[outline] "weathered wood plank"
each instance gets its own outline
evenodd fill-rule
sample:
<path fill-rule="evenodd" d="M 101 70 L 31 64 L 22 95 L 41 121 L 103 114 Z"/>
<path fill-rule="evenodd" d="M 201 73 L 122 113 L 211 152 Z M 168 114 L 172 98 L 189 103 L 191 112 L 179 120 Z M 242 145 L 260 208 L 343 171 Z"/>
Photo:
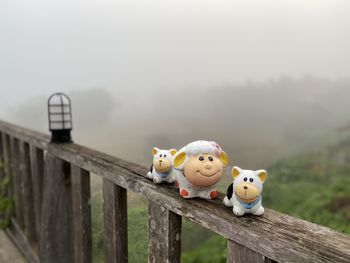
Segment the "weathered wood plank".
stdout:
<path fill-rule="evenodd" d="M 222 193 L 216 201 L 208 201 L 195 199 L 191 200 L 184 200 L 179 197 L 177 192 L 172 186 L 164 185 L 155 185 L 143 177 L 147 172 L 147 168 L 74 144 L 64 145 L 58 145 L 47 147 L 48 136 L 26 129 L 6 123 L 0 121 L 0 130 L 15 135 L 19 138 L 31 142 L 35 145 L 40 145 L 51 153 L 82 168 L 99 175 L 127 189 L 142 195 L 149 200 L 157 200 L 159 204 L 172 211 L 206 227 L 219 234 L 270 258 L 274 260 L 285 260 L 292 259 L 298 262 L 350 262 L 350 236 L 303 220 L 298 219 L 267 209 L 264 215 L 260 217 L 246 216 L 239 218 L 235 217 L 230 209 L 222 205 Z"/>
<path fill-rule="evenodd" d="M 274 260 L 278 260 L 282 258 L 293 258 L 300 262 L 325 262 L 329 261 L 346 262 L 350 261 L 350 236 L 337 232 L 325 227 L 292 217 L 267 209 L 264 216 L 258 217 L 253 216 L 235 217 L 230 209 L 222 204 L 223 195 L 219 193 L 219 198 L 214 201 L 209 201 L 196 199 L 186 200 L 180 198 L 176 189 L 171 185 L 156 185 L 144 177 L 147 173 L 147 168 L 121 160 L 105 154 L 74 144 L 68 145 L 56 145 L 52 147 L 48 147 L 48 151 L 89 171 L 102 176 L 125 188 L 140 194 L 150 200 L 157 200 L 159 204 L 170 210 L 220 234 Z"/>
<path fill-rule="evenodd" d="M 15 138 L 11 137 L 10 140 L 10 147 L 11 151 L 10 160 L 11 174 L 13 181 L 14 201 L 15 219 L 17 223 L 22 230 L 24 230 L 24 216 L 23 211 L 22 180 L 20 170 L 19 147 L 19 140 Z"/>
<path fill-rule="evenodd" d="M 69 163 L 65 162 L 47 152 L 46 157 L 44 180 L 44 188 L 42 208 L 40 247 L 40 254 L 39 258 L 42 263 L 70 262 L 74 262 L 72 226 L 72 209 L 71 186 L 70 166 Z"/>
<path fill-rule="evenodd" d="M 9 135 L 8 135 L 3 132 L 2 131 L 1 138 L 2 136 L 3 157 L 2 162 L 3 160 L 3 169 L 4 175 L 10 177 L 11 179 L 11 175 L 10 158 L 10 150 L 11 152 L 10 145 L 10 139 Z"/>
<path fill-rule="evenodd" d="M 246 262 L 253 263 L 264 263 L 265 261 L 264 256 L 255 252 L 250 249 L 235 242 L 230 240 L 227 240 L 227 263 L 248 263 Z"/>
<path fill-rule="evenodd" d="M 181 254 L 181 226 L 182 218 L 178 215 L 160 205 L 154 201 L 150 200 L 148 206 L 148 262 L 151 263 L 166 262 L 179 263 Z"/>
<path fill-rule="evenodd" d="M 89 172 L 74 165 L 71 165 L 72 190 L 73 210 L 73 222 L 74 228 L 73 232 L 74 236 L 74 247 L 75 263 L 88 263 L 92 262 L 92 247 L 91 220 L 90 197 L 90 176 Z"/>
<path fill-rule="evenodd" d="M 22 196 L 23 206 L 24 228 L 24 232 L 29 242 L 33 247 L 37 248 L 37 234 L 35 226 L 36 222 L 36 217 L 34 205 L 33 190 L 31 174 L 30 155 L 29 144 L 21 141 L 19 143 L 19 149 L 20 171 Z"/>
<path fill-rule="evenodd" d="M 169 225 L 168 242 L 170 250 L 169 251 L 170 257 L 169 255 L 170 261 L 171 262 L 181 262 L 181 242 L 182 222 L 182 217 L 179 215 L 175 213 L 170 210 L 168 210 L 169 216 Z"/>
<path fill-rule="evenodd" d="M 22 141 L 28 142 L 30 144 L 41 149 L 45 150 L 50 140 L 50 136 L 48 136 L 48 135 L 22 127 L 3 121 L 0 120 L 0 130 L 4 132 L 11 135 L 11 137 L 14 137 Z"/>
<path fill-rule="evenodd" d="M 10 144 L 10 136 L 6 134 L 3 131 L 2 135 L 3 147 L 3 170 L 4 174 L 3 175 L 9 178 L 9 183 L 7 192 L 8 196 L 12 198 L 12 200 L 14 200 L 13 179 L 11 175 L 12 169 L 11 171 L 10 160 L 10 155 L 11 151 Z M 13 216 L 14 214 L 14 212 L 12 208 L 10 212 L 9 210 L 9 218 Z"/>
<path fill-rule="evenodd" d="M 10 239 L 16 246 L 24 257 L 25 257 L 26 261 L 32 263 L 39 263 L 39 259 L 37 254 L 36 253 L 32 248 L 28 242 L 28 241 L 25 235 L 17 224 L 16 221 L 12 220 L 11 219 L 11 223 L 9 227 L 8 227 L 4 230 L 6 234 Z"/>
<path fill-rule="evenodd" d="M 104 213 L 104 225 L 105 247 L 106 263 L 119 263 L 128 262 L 128 247 L 127 224 L 127 192 L 125 188 L 120 187 L 116 185 L 112 182 L 107 180 L 103 180 L 103 191 Z"/>
<path fill-rule="evenodd" d="M 43 186 L 44 164 L 44 155 L 43 150 L 31 145 L 30 148 L 30 152 L 31 172 L 32 176 L 33 196 L 34 204 L 36 219 L 36 223 L 35 221 L 37 236 L 38 237 L 40 236 L 41 218 L 42 194 L 43 196 Z"/>

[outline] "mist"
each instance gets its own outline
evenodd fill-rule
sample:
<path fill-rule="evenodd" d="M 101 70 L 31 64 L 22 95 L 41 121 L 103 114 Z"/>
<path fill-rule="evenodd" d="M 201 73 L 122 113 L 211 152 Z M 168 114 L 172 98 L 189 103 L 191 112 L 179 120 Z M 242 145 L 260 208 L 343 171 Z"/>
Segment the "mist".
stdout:
<path fill-rule="evenodd" d="M 178 148 L 195 139 L 215 139 L 230 155 L 232 162 L 259 168 L 285 156 L 315 147 L 338 127 L 349 124 L 350 66 L 350 29 L 349 2 L 337 0 L 313 1 L 291 0 L 275 1 L 270 0 L 260 1 L 163 1 L 154 0 L 142 1 L 32 1 L 4 1 L 0 2 L 0 88 L 1 92 L 0 117 L 34 129 L 47 132 L 46 100 L 52 92 L 61 91 L 68 93 L 73 102 L 74 140 L 81 143 L 138 163 L 148 163 L 151 147 Z"/>
<path fill-rule="evenodd" d="M 350 105 L 347 101 L 350 96 L 349 82 L 341 81 L 330 81 L 309 76 L 300 79 L 284 78 L 263 83 L 253 83 L 241 86 L 223 86 L 197 90 L 167 92 L 166 96 L 161 92 L 129 100 L 115 96 L 111 93 L 101 88 L 73 91 L 68 93 L 72 100 L 73 110 L 73 135 L 75 142 L 83 144 L 134 162 L 145 164 L 149 162 L 152 147 L 169 148 L 179 148 L 193 140 L 200 139 L 216 140 L 230 156 L 232 163 L 257 168 L 268 165 L 276 160 L 294 154 L 319 148 L 330 142 L 333 137 L 339 136 L 337 129 L 350 123 L 347 112 L 350 112 Z M 11 119 L 20 125 L 47 132 L 46 97 L 39 97 L 26 103 L 11 115 Z"/>

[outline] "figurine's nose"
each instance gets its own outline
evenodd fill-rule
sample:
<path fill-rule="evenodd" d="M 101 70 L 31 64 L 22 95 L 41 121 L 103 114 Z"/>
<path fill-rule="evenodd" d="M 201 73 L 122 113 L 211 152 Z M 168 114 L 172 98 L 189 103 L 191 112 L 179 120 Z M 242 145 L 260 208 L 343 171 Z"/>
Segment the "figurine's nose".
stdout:
<path fill-rule="evenodd" d="M 161 163 L 162 161 L 160 158 L 159 162 Z"/>
<path fill-rule="evenodd" d="M 246 186 L 244 186 L 244 189 L 248 189 L 248 187 Z"/>
<path fill-rule="evenodd" d="M 212 165 L 208 164 L 204 166 L 206 167 L 205 168 L 208 170 L 212 169 Z"/>

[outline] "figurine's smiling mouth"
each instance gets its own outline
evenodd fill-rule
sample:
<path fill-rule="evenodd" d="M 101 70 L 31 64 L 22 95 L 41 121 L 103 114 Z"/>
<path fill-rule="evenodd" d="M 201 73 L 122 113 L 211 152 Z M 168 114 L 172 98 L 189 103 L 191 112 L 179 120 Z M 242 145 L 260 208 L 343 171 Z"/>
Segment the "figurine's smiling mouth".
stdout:
<path fill-rule="evenodd" d="M 212 174 L 209 174 L 209 175 L 201 173 L 200 170 L 197 170 L 197 174 L 198 173 L 206 177 L 211 177 L 215 175 L 220 172 L 220 170 L 216 170 L 218 171 Z"/>

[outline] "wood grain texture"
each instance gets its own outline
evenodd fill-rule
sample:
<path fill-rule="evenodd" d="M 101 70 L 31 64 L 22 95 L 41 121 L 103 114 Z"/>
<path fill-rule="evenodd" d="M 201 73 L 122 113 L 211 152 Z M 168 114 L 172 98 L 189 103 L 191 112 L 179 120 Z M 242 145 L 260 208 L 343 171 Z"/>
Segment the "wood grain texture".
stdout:
<path fill-rule="evenodd" d="M 36 216 L 34 204 L 33 190 L 31 169 L 30 156 L 29 144 L 21 141 L 19 142 L 20 164 L 20 169 L 22 189 L 22 193 L 24 225 L 24 232 L 31 246 L 37 249 L 37 232 L 35 227 L 36 223 Z"/>
<path fill-rule="evenodd" d="M 46 134 L 31 130 L 27 128 L 22 127 L 0 120 L 0 127 L 1 131 L 10 135 L 20 140 L 27 142 L 32 145 L 44 150 L 47 146 L 50 140 L 50 136 Z"/>
<path fill-rule="evenodd" d="M 46 157 L 44 180 L 44 187 L 41 224 L 40 249 L 40 261 L 43 263 L 74 262 L 72 226 L 72 205 L 71 190 L 70 165 L 58 158 L 48 153 Z"/>
<path fill-rule="evenodd" d="M 227 263 L 264 263 L 265 261 L 264 256 L 253 251 L 248 248 L 228 239 L 227 241 Z"/>
<path fill-rule="evenodd" d="M 22 192 L 23 194 L 22 186 L 23 184 L 21 176 L 20 168 L 19 147 L 19 142 L 17 138 L 11 137 L 10 140 L 10 159 L 11 175 L 13 183 L 14 199 L 14 204 L 15 218 L 18 225 L 23 231 L 24 229 L 24 223 L 23 204 L 23 200 Z"/>
<path fill-rule="evenodd" d="M 10 160 L 11 156 L 10 140 L 10 136 L 6 134 L 3 131 L 2 135 L 3 147 L 3 175 L 9 178 L 9 183 L 7 193 L 9 197 L 13 200 L 14 200 L 14 192 L 13 188 L 14 186 L 13 182 L 13 178 L 11 175 L 12 169 L 11 171 Z M 9 218 L 14 216 L 14 212 L 12 208 L 9 212 Z"/>
<path fill-rule="evenodd" d="M 73 210 L 73 223 L 74 227 L 73 231 L 74 237 L 74 247 L 75 263 L 88 263 L 92 262 L 92 237 L 91 230 L 92 232 L 91 219 L 90 192 L 90 176 L 89 172 L 74 165 L 71 165 L 72 190 Z"/>
<path fill-rule="evenodd" d="M 30 152 L 31 171 L 32 177 L 33 195 L 34 207 L 36 218 L 35 226 L 38 238 L 40 236 L 41 218 L 42 194 L 43 196 L 43 186 L 44 164 L 44 155 L 43 150 L 31 145 L 30 148 Z"/>
<path fill-rule="evenodd" d="M 278 261 L 291 259 L 295 262 L 327 262 L 331 261 L 346 262 L 350 261 L 350 239 L 349 235 L 342 234 L 328 228 L 318 225 L 267 209 L 264 215 L 260 217 L 249 215 L 242 217 L 235 217 L 230 208 L 225 207 L 222 203 L 223 194 L 219 194 L 218 199 L 214 201 L 209 201 L 197 199 L 186 200 L 179 197 L 177 190 L 171 185 L 156 185 L 144 177 L 147 173 L 147 168 L 131 163 L 119 159 L 75 144 L 69 145 L 55 145 L 55 147 L 48 147 L 48 151 L 83 168 L 110 180 L 120 186 L 140 194 L 150 200 L 157 200 L 162 206 L 203 226 L 215 232 L 274 260 Z"/>
<path fill-rule="evenodd" d="M 2 141 L 2 160 L 3 170 L 4 176 L 7 176 L 11 178 L 10 159 L 10 150 L 11 152 L 10 145 L 10 136 L 3 132 L 1 133 Z"/>
<path fill-rule="evenodd" d="M 127 223 L 127 192 L 125 188 L 120 187 L 116 185 L 112 182 L 108 180 L 103 180 L 103 191 L 104 213 L 104 227 L 105 243 L 105 247 L 106 263 L 115 263 L 119 262 L 121 263 L 128 262 L 128 246 Z"/>
<path fill-rule="evenodd" d="M 181 255 L 181 216 L 178 215 L 158 204 L 156 201 L 150 200 L 148 206 L 148 262 L 151 263 L 166 262 L 179 263 Z"/>
<path fill-rule="evenodd" d="M 40 146 L 52 154 L 100 176 L 122 187 L 142 195 L 149 200 L 156 200 L 162 206 L 221 235 L 271 259 L 280 262 L 350 262 L 350 236 L 334 231 L 334 230 L 267 209 L 264 215 L 260 217 L 256 217 L 248 215 L 240 218 L 234 216 L 230 208 L 225 207 L 222 203 L 223 194 L 219 194 L 218 199 L 214 201 L 198 200 L 200 199 L 185 200 L 179 197 L 177 190 L 172 185 L 155 185 L 145 178 L 148 169 L 142 166 L 113 157 L 76 144 L 54 145 L 47 144 L 48 136 L 0 121 L 0 131 L 15 135 L 19 138 Z"/>
<path fill-rule="evenodd" d="M 38 263 L 40 262 L 37 254 L 35 250 L 33 250 L 28 241 L 24 233 L 17 224 L 16 221 L 12 220 L 10 226 L 4 230 L 6 234 L 10 239 L 16 246 L 24 257 L 25 257 L 26 261 L 32 263 Z M 5 262 L 8 263 L 12 263 L 10 262 Z M 0 258 L 0 262 L 2 262 L 1 260 Z"/>

